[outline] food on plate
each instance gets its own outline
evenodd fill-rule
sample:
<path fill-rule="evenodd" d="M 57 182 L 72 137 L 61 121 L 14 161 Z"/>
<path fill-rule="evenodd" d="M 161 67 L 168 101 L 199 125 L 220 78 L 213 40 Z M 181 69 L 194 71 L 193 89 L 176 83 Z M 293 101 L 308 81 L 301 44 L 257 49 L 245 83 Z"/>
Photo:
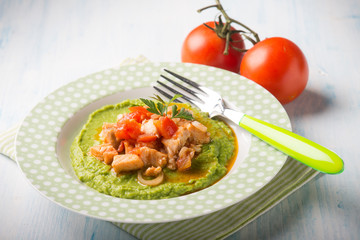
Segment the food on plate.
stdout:
<path fill-rule="evenodd" d="M 275 96 L 282 104 L 290 103 L 302 93 L 306 86 L 308 81 L 309 73 L 307 61 L 301 49 L 293 42 L 287 39 L 279 37 L 271 37 L 273 38 L 268 38 L 258 43 L 246 52 L 242 61 L 240 69 L 240 74 L 254 81 L 262 86 Z"/>
<path fill-rule="evenodd" d="M 221 121 L 210 119 L 206 113 L 201 112 L 187 104 L 181 104 L 163 101 L 159 96 L 155 101 L 145 99 L 127 100 L 118 104 L 105 106 L 92 113 L 71 146 L 71 157 L 74 170 L 79 179 L 86 184 L 102 193 L 122 198 L 141 199 L 157 199 L 175 197 L 194 192 L 212 185 L 224 176 L 231 167 L 236 157 L 236 138 L 231 128 Z"/>

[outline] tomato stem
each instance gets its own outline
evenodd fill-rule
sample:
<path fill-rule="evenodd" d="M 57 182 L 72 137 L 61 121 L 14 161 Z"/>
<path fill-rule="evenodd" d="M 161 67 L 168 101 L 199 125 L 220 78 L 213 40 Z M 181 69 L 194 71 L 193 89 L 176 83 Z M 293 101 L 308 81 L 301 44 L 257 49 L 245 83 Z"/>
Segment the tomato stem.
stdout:
<path fill-rule="evenodd" d="M 258 34 L 251 29 L 245 25 L 239 22 L 238 21 L 231 18 L 230 18 L 232 22 L 233 22 L 245 28 L 253 34 L 255 38 L 255 42 L 258 43 L 256 42 L 260 42 L 260 38 L 259 38 Z"/>
<path fill-rule="evenodd" d="M 228 55 L 228 51 L 230 40 L 230 33 L 229 31 L 226 35 L 226 42 L 225 49 L 223 54 L 226 55 Z"/>
<path fill-rule="evenodd" d="M 214 7 L 215 7 L 219 6 L 216 4 L 215 5 L 211 5 L 200 9 L 196 11 L 198 11 L 198 13 L 200 13 L 204 10 Z"/>
<path fill-rule="evenodd" d="M 205 7 L 198 10 L 199 14 L 200 13 L 204 10 L 211 8 L 217 8 L 225 19 L 225 24 L 222 23 L 222 19 L 220 14 L 219 19 L 219 25 L 215 24 L 215 29 L 211 29 L 221 38 L 225 38 L 226 40 L 226 46 L 224 51 L 224 55 L 228 55 L 228 49 L 230 45 L 231 39 L 231 34 L 235 33 L 239 33 L 254 45 L 259 42 L 260 42 L 260 39 L 257 33 L 247 26 L 240 22 L 230 17 L 229 16 L 224 9 L 220 2 L 220 0 L 215 0 L 216 4 Z M 237 24 L 249 31 L 248 33 L 246 32 L 237 30 L 233 31 L 231 29 L 231 24 L 233 23 Z M 248 35 L 247 34 L 253 35 L 254 39 Z M 233 48 L 236 50 L 238 49 Z"/>

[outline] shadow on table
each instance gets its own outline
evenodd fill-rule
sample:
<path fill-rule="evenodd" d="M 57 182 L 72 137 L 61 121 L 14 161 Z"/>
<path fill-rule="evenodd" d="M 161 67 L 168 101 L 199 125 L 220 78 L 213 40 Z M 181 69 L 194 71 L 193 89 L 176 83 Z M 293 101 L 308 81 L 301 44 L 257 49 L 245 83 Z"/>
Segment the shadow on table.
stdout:
<path fill-rule="evenodd" d="M 296 99 L 288 104 L 284 105 L 284 107 L 291 118 L 292 117 L 301 117 L 305 115 L 314 114 L 316 114 L 325 111 L 332 103 L 333 99 L 328 98 L 330 97 L 325 96 L 318 92 L 316 92 L 310 89 L 305 89 L 303 93 Z"/>

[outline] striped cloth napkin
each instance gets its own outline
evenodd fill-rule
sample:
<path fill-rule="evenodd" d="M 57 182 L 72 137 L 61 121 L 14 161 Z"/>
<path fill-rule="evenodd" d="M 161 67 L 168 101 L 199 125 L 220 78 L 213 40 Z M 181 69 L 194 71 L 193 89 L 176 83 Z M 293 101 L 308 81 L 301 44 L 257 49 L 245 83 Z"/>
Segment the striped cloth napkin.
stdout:
<path fill-rule="evenodd" d="M 15 160 L 15 139 L 17 131 L 20 125 L 17 125 L 4 132 L 0 133 L 0 153 L 1 153 L 9 157 L 10 159 Z"/>
<path fill-rule="evenodd" d="M 316 176 L 318 172 L 290 158 L 288 158 L 282 169 L 279 172 L 271 181 L 257 192 L 249 197 L 236 204 L 219 211 L 203 216 L 185 220 L 176 221 L 168 223 L 139 224 L 123 223 L 112 223 L 125 231 L 140 239 L 167 239 L 172 240 L 181 239 L 222 239 L 237 231 L 267 211 Z M 15 161 L 15 138 L 19 125 L 14 127 L 0 134 L 0 152 Z M 149 61 L 145 58 L 141 56 L 137 58 L 126 59 L 122 64 L 131 64 Z"/>

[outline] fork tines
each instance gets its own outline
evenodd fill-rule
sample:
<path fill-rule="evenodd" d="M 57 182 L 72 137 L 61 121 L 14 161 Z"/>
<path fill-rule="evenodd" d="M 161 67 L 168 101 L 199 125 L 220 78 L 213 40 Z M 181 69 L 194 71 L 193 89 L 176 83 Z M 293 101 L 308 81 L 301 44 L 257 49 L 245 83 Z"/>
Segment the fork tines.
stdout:
<path fill-rule="evenodd" d="M 200 90 L 202 89 L 199 89 L 200 85 L 193 81 L 177 74 L 173 72 L 166 69 L 163 70 L 165 71 L 177 78 L 182 81 Z"/>
<path fill-rule="evenodd" d="M 153 86 L 154 89 L 167 98 L 170 99 L 172 98 L 172 96 L 166 92 L 156 86 Z M 181 103 L 182 103 L 180 100 L 176 99 L 175 98 L 174 102 Z M 157 82 L 159 82 L 158 80 Z"/>
<path fill-rule="evenodd" d="M 171 99 L 174 94 L 180 94 L 184 100 L 188 101 L 192 104 L 194 104 L 199 101 L 203 103 L 204 103 L 200 97 L 199 99 L 199 93 L 173 80 L 168 77 L 161 74 L 160 77 L 161 77 L 165 80 L 172 85 L 171 87 L 162 82 L 158 81 L 156 82 L 163 88 L 167 90 L 165 91 L 158 87 L 154 86 L 155 89 L 160 93 L 166 97 L 170 99 Z M 189 85 L 195 89 L 203 93 L 204 93 L 202 89 L 200 89 L 200 85 L 193 81 L 166 69 L 163 69 L 163 70 L 176 78 L 181 81 Z M 168 91 L 172 93 L 174 93 L 172 95 L 167 92 Z M 175 102 L 182 102 L 176 99 L 177 101 Z"/>

